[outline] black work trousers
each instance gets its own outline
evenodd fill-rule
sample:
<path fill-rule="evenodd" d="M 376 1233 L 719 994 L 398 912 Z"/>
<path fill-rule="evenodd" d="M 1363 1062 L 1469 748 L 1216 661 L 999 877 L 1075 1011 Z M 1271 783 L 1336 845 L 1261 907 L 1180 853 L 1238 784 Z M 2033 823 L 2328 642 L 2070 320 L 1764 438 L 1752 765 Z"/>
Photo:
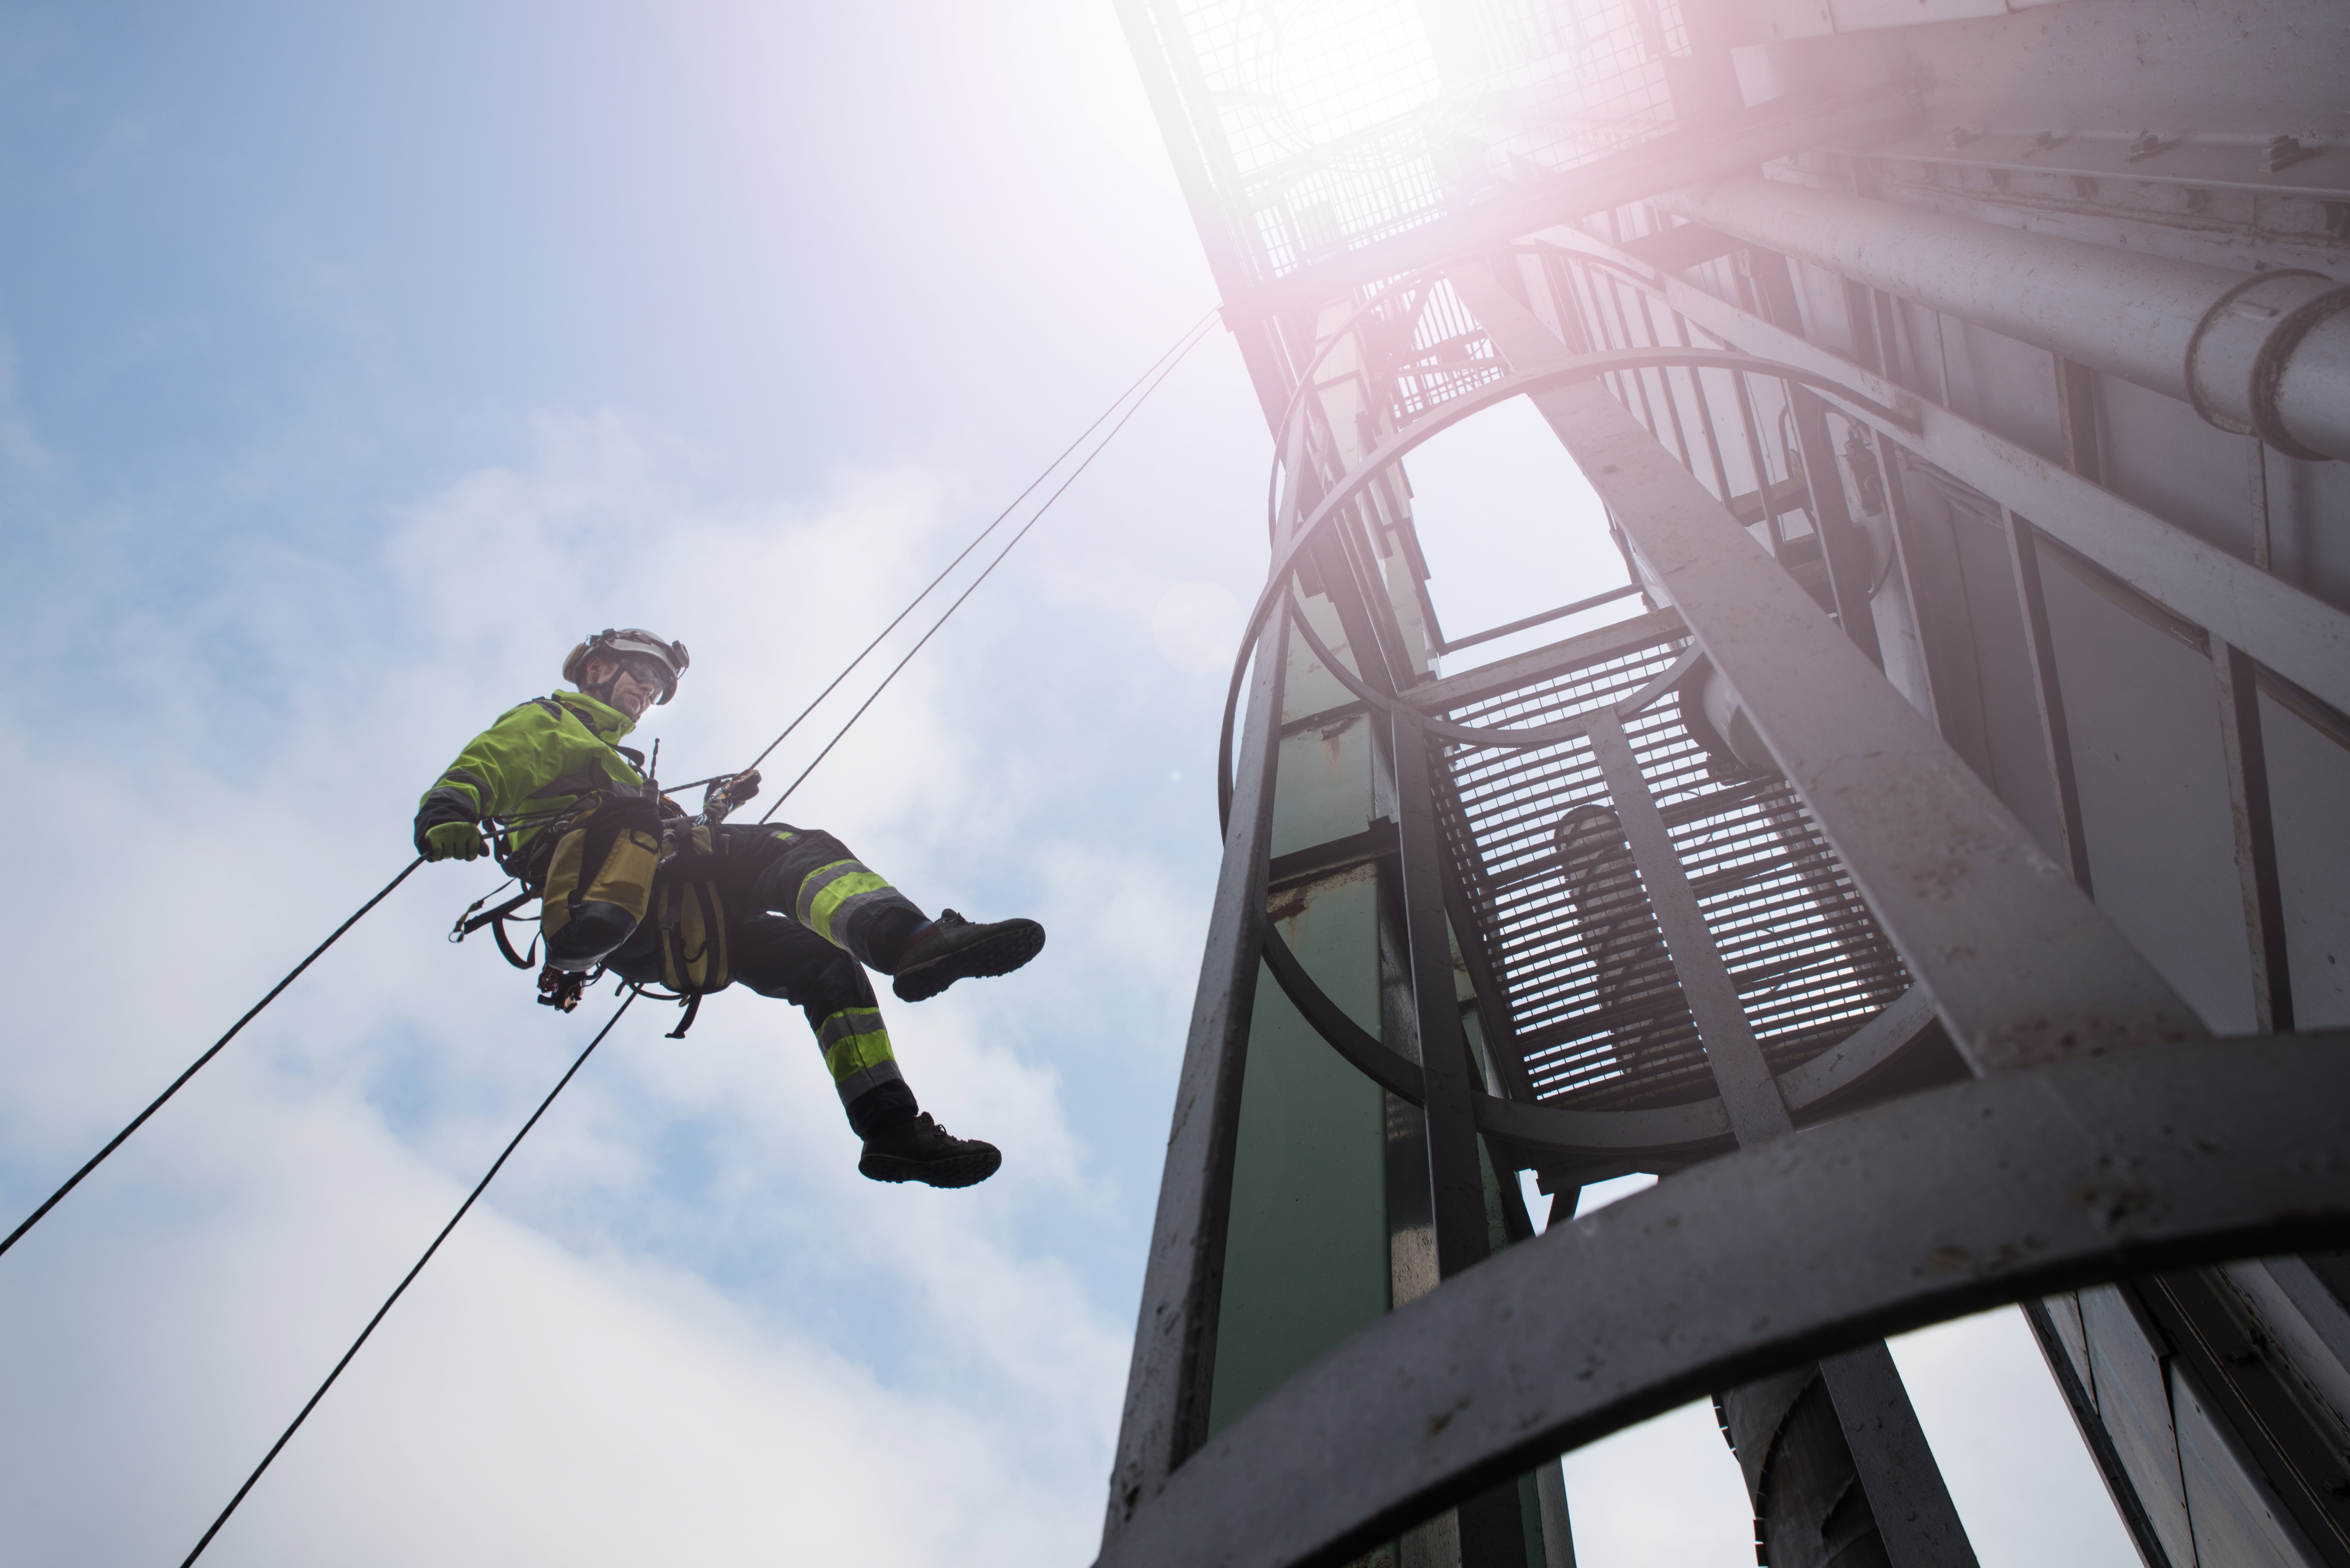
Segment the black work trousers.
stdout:
<path fill-rule="evenodd" d="M 656 884 L 708 880 L 717 888 L 723 909 L 732 979 L 760 994 L 797 1004 L 807 1019 L 852 1127 L 859 1137 L 917 1114 L 917 1102 L 898 1064 L 866 967 L 890 971 L 910 936 L 927 919 L 920 909 L 827 834 L 778 824 L 718 826 L 710 856 L 675 856 L 656 873 Z M 648 919 L 608 962 L 613 972 L 629 981 L 658 985 L 662 978 L 656 932 Z"/>

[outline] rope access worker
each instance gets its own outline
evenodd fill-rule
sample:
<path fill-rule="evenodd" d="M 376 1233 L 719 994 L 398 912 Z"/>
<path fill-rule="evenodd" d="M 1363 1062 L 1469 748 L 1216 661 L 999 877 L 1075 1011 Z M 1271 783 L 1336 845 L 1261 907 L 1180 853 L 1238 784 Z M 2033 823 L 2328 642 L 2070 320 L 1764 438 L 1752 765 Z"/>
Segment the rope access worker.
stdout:
<path fill-rule="evenodd" d="M 669 702 L 689 661 L 684 646 L 631 628 L 606 630 L 582 641 L 565 660 L 562 675 L 579 689 L 523 702 L 471 742 L 423 797 L 415 823 L 415 846 L 427 859 L 473 859 L 489 851 L 482 825 L 490 825 L 500 863 L 540 898 L 548 970 L 539 979 L 544 999 L 567 1008 L 599 964 L 632 983 L 664 986 L 696 998 L 733 981 L 803 1007 L 862 1149 L 858 1170 L 870 1179 L 962 1188 L 986 1179 L 1002 1163 L 994 1145 L 953 1137 L 920 1108 L 898 1065 L 865 967 L 893 975 L 898 998 L 920 1002 L 963 978 L 1009 973 L 1042 950 L 1045 932 L 1032 919 L 974 923 L 948 909 L 933 919 L 826 832 L 778 825 L 736 826 L 719 821 L 726 808 L 756 792 L 756 773 L 712 787 L 707 823 L 695 823 L 644 777 L 642 754 L 619 745 L 650 705 Z"/>

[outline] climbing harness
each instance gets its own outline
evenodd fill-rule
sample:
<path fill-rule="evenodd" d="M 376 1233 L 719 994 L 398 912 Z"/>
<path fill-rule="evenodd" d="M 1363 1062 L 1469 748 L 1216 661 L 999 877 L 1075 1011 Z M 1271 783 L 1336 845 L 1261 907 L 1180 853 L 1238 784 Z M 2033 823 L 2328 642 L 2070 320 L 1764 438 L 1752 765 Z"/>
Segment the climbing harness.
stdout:
<path fill-rule="evenodd" d="M 521 1143 L 639 996 L 681 1002 L 683 1016 L 666 1038 L 681 1038 L 695 1019 L 702 997 L 731 984 L 723 903 L 713 877 L 679 877 L 657 883 L 653 873 L 666 859 L 723 856 L 723 840 L 712 830 L 759 790 L 759 765 L 1039 487 L 1116 413 L 1109 430 L 907 652 L 759 820 L 763 823 L 800 786 L 910 661 L 1099 455 L 1213 325 L 1212 309 L 1191 326 L 949 562 L 744 769 L 692 782 L 706 788 L 702 812 L 690 817 L 665 798 L 640 753 L 614 747 L 647 775 L 640 791 L 608 784 L 556 811 L 487 821 L 498 865 L 510 880 L 469 904 L 451 926 L 452 943 L 488 928 L 504 960 L 520 970 L 534 967 L 545 941 L 549 956 L 537 979 L 541 1002 L 569 1013 L 607 971 L 600 961 L 563 970 L 553 963 L 555 938 L 596 903 L 614 904 L 656 924 L 665 991 L 622 980 L 622 1002 L 515 1135 L 188 1554 L 182 1568 L 194 1563 Z M 425 862 L 420 854 L 322 940 L 161 1093 L 0 1242 L 3 1255 L 115 1151 L 317 960 Z M 634 628 L 607 628 L 582 640 L 564 661 L 565 677 L 577 682 L 590 657 L 608 657 L 660 689 L 660 703 L 669 701 L 690 661 L 684 646 Z M 534 898 L 541 903 L 537 935 L 518 953 L 504 929 Z M 563 705 L 542 697 L 532 701 L 563 714 Z M 507 887 L 521 890 L 493 905 Z"/>
<path fill-rule="evenodd" d="M 650 909 L 635 909 L 631 927 L 649 916 L 654 926 L 666 994 L 625 981 L 621 983 L 639 994 L 683 1004 L 683 1017 L 666 1038 L 682 1038 L 697 1015 L 701 999 L 731 984 L 723 897 L 712 877 L 657 877 L 663 866 L 721 859 L 723 841 L 712 831 L 732 809 L 757 794 L 761 774 L 752 769 L 693 782 L 706 786 L 702 812 L 688 818 L 662 795 L 658 847 L 647 870 L 645 846 L 616 833 L 593 881 L 582 885 L 579 869 L 593 858 L 588 826 L 605 803 L 595 791 L 546 818 L 531 851 L 509 857 L 510 880 L 467 906 L 450 929 L 452 944 L 488 928 L 504 961 L 520 971 L 538 967 L 539 940 L 567 923 L 572 907 L 598 896 L 612 877 L 641 871 L 651 889 Z M 568 1013 L 606 971 L 563 967 L 549 961 L 536 975 L 537 1001 Z M 527 922 L 536 928 L 526 950 L 518 952 L 505 930 L 508 925 Z M 522 890 L 484 911 L 484 906 L 516 882 Z M 516 913 L 534 899 L 542 901 L 542 915 L 529 918 Z M 561 919 L 546 912 L 550 898 L 563 900 Z M 504 843 L 514 825 L 499 824 L 500 843 Z M 624 799 L 620 805 L 641 810 L 642 803 Z"/>

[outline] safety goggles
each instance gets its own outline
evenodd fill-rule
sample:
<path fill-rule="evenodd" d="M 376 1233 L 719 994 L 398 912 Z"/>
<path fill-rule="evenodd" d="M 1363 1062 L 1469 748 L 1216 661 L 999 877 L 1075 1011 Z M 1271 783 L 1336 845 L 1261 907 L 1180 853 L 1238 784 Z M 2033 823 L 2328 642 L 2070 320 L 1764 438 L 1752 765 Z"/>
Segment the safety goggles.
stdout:
<path fill-rule="evenodd" d="M 661 694 L 661 701 L 666 702 L 674 691 L 675 682 L 670 669 L 661 661 L 649 655 L 631 653 L 621 653 L 615 656 L 621 669 L 640 683 L 652 688 Z"/>

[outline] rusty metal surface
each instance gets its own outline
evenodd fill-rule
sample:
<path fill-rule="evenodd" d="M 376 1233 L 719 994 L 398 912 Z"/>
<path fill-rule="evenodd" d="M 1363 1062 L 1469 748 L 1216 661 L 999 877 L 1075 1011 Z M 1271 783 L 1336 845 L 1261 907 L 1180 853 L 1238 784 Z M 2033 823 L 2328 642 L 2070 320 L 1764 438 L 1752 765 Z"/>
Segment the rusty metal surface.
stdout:
<path fill-rule="evenodd" d="M 1351 1339 L 1201 1449 L 1105 1547 L 1101 1568 L 1291 1568 L 1334 1563 L 1496 1480 L 1716 1387 L 1963 1312 L 2152 1269 L 2350 1242 L 2350 1164 L 2335 1110 L 2350 1095 L 2350 1033 L 2331 1032 L 2064 1061 L 1929 1092 L 1700 1167 L 1492 1259 Z"/>

